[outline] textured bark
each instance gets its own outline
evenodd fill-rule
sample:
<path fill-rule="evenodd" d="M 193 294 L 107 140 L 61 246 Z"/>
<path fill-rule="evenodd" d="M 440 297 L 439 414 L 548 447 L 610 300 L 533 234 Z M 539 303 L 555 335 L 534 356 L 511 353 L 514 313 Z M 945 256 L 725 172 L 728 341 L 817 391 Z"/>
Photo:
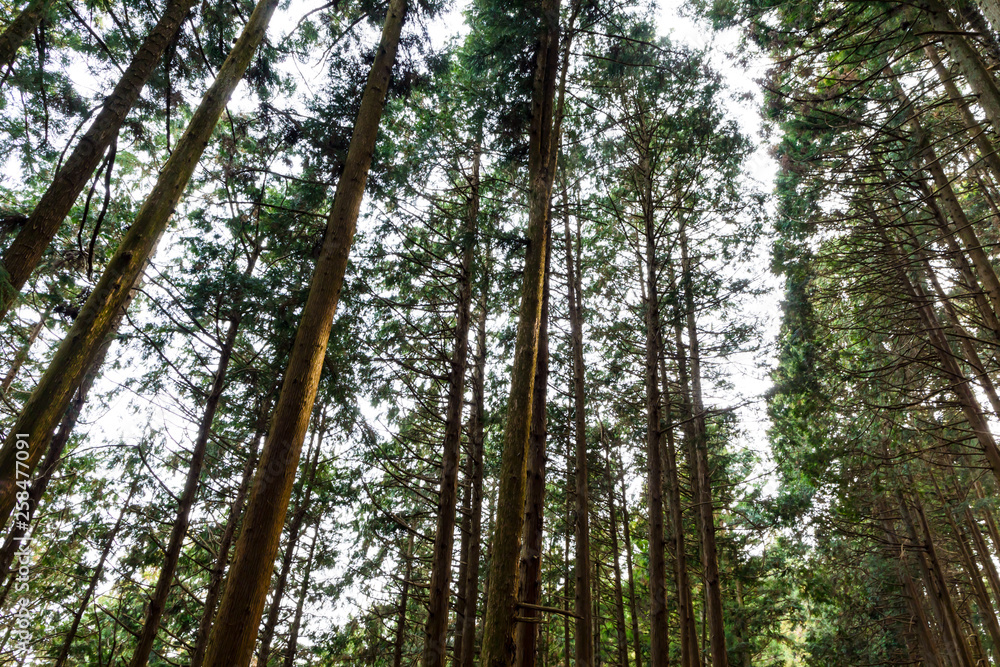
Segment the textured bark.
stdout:
<path fill-rule="evenodd" d="M 709 633 L 712 667 L 728 667 L 728 660 L 717 549 L 712 486 L 707 447 L 707 432 L 701 386 L 700 356 L 693 289 L 693 269 L 689 255 L 686 231 L 682 226 L 679 239 L 682 256 L 682 281 L 686 312 L 690 392 L 690 417 L 693 421 L 692 438 L 688 440 L 688 451 L 699 536 L 702 571 L 705 587 L 705 611 Z M 683 359 L 683 351 L 678 349 L 678 356 Z"/>
<path fill-rule="evenodd" d="M 543 22 L 535 68 L 528 173 L 529 202 L 528 221 L 528 241 L 520 303 L 507 419 L 500 465 L 496 523 L 492 536 L 488 594 L 482 644 L 482 667 L 509 667 L 516 658 L 515 630 L 517 610 L 518 570 L 526 486 L 526 472 L 545 265 L 545 235 L 548 224 L 554 172 L 550 156 L 557 147 L 553 139 L 553 112 L 558 65 L 559 27 L 559 0 L 540 0 L 538 7 Z"/>
<path fill-rule="evenodd" d="M 433 551 L 423 661 L 424 667 L 444 667 L 447 659 L 447 635 L 449 616 L 450 585 L 458 487 L 458 472 L 460 455 L 463 411 L 472 297 L 472 267 L 478 227 L 480 154 L 478 150 L 474 153 L 469 185 L 470 189 L 464 226 L 461 235 L 463 239 L 454 344 L 448 378 L 448 390 L 443 447 L 441 477 L 438 497 L 437 522 Z"/>
<path fill-rule="evenodd" d="M 990 24 L 994 32 L 1000 32 L 1000 0 L 977 0 L 983 14 Z"/>
<path fill-rule="evenodd" d="M 13 506 L 17 480 L 25 474 L 31 475 L 43 453 L 44 446 L 111 328 L 114 320 L 147 262 L 179 201 L 223 111 L 233 91 L 242 78 L 263 36 L 279 0 L 259 0 L 241 34 L 192 117 L 188 127 L 161 171 L 156 183 L 73 325 L 60 345 L 52 361 L 28 400 L 0 450 L 0 524 L 5 524 Z M 29 457 L 24 463 L 16 461 L 18 434 L 27 434 Z"/>
<path fill-rule="evenodd" d="M 300 454 L 316 394 L 334 316 L 337 307 L 365 187 L 406 8 L 406 0 L 391 0 L 380 43 L 363 95 L 350 146 L 331 209 L 325 237 L 291 353 L 268 439 L 265 444 L 247 508 L 244 526 L 236 545 L 231 571 L 210 638 L 205 664 L 211 667 L 248 664 L 251 659 Z"/>
<path fill-rule="evenodd" d="M 476 633 L 482 528 L 484 418 L 486 341 L 487 299 L 490 283 L 488 277 L 484 282 L 477 326 L 477 339 L 475 365 L 471 380 L 472 398 L 472 410 L 469 427 L 469 435 L 473 472 L 471 482 L 470 544 L 465 588 L 466 599 L 460 667 L 472 667 L 475 654 Z"/>
<path fill-rule="evenodd" d="M 83 616 L 98 585 L 102 576 L 105 563 L 113 548 L 115 540 L 122 525 L 125 515 L 129 509 L 135 487 L 133 487 L 120 512 L 115 524 L 104 538 L 104 546 L 87 588 L 74 613 L 73 620 L 61 646 L 60 651 L 54 663 L 54 667 L 62 667 L 69 658 L 69 652 Z"/>
<path fill-rule="evenodd" d="M 322 434 L 325 429 L 325 418 L 316 430 L 311 446 L 311 451 L 307 453 L 308 471 L 300 489 L 301 496 L 292 515 L 288 531 L 288 537 L 282 559 L 278 577 L 274 585 L 271 605 L 264 625 L 257 656 L 257 664 L 261 667 L 267 667 L 270 658 L 271 646 L 279 618 L 282 602 L 293 562 L 295 550 L 298 545 L 299 535 L 309 510 L 321 446 Z"/>
<path fill-rule="evenodd" d="M 537 358 L 534 385 L 527 471 L 527 485 L 522 536 L 523 543 L 519 563 L 519 583 L 518 602 L 533 605 L 541 604 L 541 577 L 544 509 L 546 485 L 547 393 L 549 368 L 549 284 L 551 269 L 551 229 L 546 234 L 547 251 Z M 538 622 L 519 622 L 516 629 L 516 655 L 515 664 L 519 667 L 535 667 L 537 655 Z M 538 618 L 542 615 L 537 610 L 522 608 L 518 615 L 523 618 Z"/>
<path fill-rule="evenodd" d="M 473 458 L 471 454 L 471 447 L 467 445 L 466 450 L 461 514 L 462 518 L 459 530 L 461 538 L 459 549 L 459 567 L 456 584 L 455 615 L 455 628 L 452 652 L 452 667 L 459 667 L 462 663 L 462 652 L 463 648 L 466 610 L 466 601 L 468 593 L 468 572 L 471 529 L 471 512 L 473 465 Z"/>
<path fill-rule="evenodd" d="M 618 536 L 618 524 L 617 509 L 615 503 L 615 486 L 612 474 L 612 461 L 610 451 L 610 443 L 608 439 L 602 422 L 599 426 L 601 438 L 605 448 L 606 482 L 608 494 L 609 529 L 611 540 L 611 552 L 614 580 L 615 624 L 619 662 L 622 667 L 629 667 L 628 645 L 627 641 L 623 591 Z"/>
<path fill-rule="evenodd" d="M 965 37 L 948 12 L 947 7 L 938 0 L 917 0 L 913 5 L 921 10 L 932 30 L 936 32 L 952 60 L 956 63 L 968 82 L 971 89 L 979 104 L 996 131 L 1000 132 L 1000 89 L 978 54 Z"/>
<path fill-rule="evenodd" d="M 576 502 L 574 528 L 575 542 L 575 611 L 576 615 L 575 654 L 577 667 L 590 667 L 594 662 L 594 621 L 592 607 L 592 595 L 589 515 L 590 511 L 586 429 L 585 396 L 585 372 L 583 355 L 582 308 L 578 270 L 574 256 L 574 245 L 569 222 L 568 200 L 564 176 L 563 185 L 565 252 L 567 291 L 567 305 L 570 322 L 570 342 L 573 364 L 572 388 L 573 398 L 575 461 L 575 496 Z"/>
<path fill-rule="evenodd" d="M 205 406 L 198 432 L 192 451 L 184 486 L 178 501 L 177 513 L 164 556 L 164 560 L 152 595 L 148 603 L 145 617 L 129 667 L 143 667 L 147 664 L 165 607 L 172 587 L 184 540 L 187 536 L 190 514 L 196 496 L 213 423 L 225 387 L 229 364 L 234 350 L 242 315 L 237 314 L 230 322 L 225 338 L 220 349 L 220 354 L 212 385 L 205 399 Z M 258 242 L 243 273 L 244 277 L 251 277 L 262 247 Z M 242 297 L 236 297 L 235 302 L 240 305 Z"/>
<path fill-rule="evenodd" d="M 305 603 L 309 588 L 311 574 L 314 563 L 314 553 L 319 534 L 319 527 L 316 526 L 310 545 L 305 564 L 305 568 L 298 592 L 296 608 L 289 631 L 289 637 L 284 654 L 283 667 L 293 667 Z"/>
<path fill-rule="evenodd" d="M 243 468 L 240 483 L 232 503 L 224 531 L 217 552 L 206 593 L 204 606 L 191 659 L 191 667 L 201 667 L 204 659 L 209 633 L 216 611 L 231 547 L 242 515 L 253 474 L 256 469 L 259 449 L 262 440 L 265 435 L 270 414 L 270 395 L 263 403 L 258 413 L 258 419 L 249 454 Z"/>
<path fill-rule="evenodd" d="M 16 237 L 5 250 L 0 261 L 0 322 L 4 319 L 16 300 L 18 295 L 105 154 L 117 137 L 121 126 L 149 78 L 160 62 L 164 52 L 179 32 L 180 26 L 197 0 L 171 0 L 158 22 L 149 32 L 111 94 L 105 100 L 100 111 L 60 168 Z"/>
<path fill-rule="evenodd" d="M 0 34 L 0 76 L 2 76 L 15 61 L 19 49 L 29 38 L 40 24 L 53 4 L 55 0 L 31 0 L 28 4 Z"/>
<path fill-rule="evenodd" d="M 410 582 L 412 574 L 414 543 L 414 533 L 410 532 L 408 538 L 407 549 L 403 557 L 405 562 L 405 572 L 403 580 L 395 633 L 393 657 L 393 667 L 402 667 L 402 651 L 405 638 L 406 614 L 408 603 Z"/>

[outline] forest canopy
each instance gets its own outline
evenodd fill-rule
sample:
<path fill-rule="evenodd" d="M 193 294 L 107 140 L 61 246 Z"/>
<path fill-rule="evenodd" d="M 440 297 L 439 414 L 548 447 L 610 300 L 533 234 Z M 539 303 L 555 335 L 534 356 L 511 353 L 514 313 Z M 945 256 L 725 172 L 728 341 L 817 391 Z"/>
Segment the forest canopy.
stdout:
<path fill-rule="evenodd" d="M 766 0 L 560 0 L 378 1 L 17 0 L 0 5 L 0 665 L 511 667 L 812 667 L 1000 665 L 1000 1 L 851 2 Z"/>

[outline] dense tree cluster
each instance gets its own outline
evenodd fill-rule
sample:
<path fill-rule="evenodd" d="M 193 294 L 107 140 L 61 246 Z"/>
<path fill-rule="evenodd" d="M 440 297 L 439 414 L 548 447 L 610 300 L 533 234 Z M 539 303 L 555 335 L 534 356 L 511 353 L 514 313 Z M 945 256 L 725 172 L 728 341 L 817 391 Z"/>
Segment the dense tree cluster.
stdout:
<path fill-rule="evenodd" d="M 640 0 L 474 0 L 457 8 L 427 1 L 155 3 L 34 0 L 0 7 L 0 591 L 0 664 L 514 666 L 724 667 L 1000 664 L 1000 389 L 1000 231 L 1000 5 L 994 0 L 867 2 L 691 0 L 683 9 L 698 24 L 743 37 L 727 68 L 770 58 L 762 89 L 766 140 L 748 134 L 740 100 L 719 70 L 725 57 L 658 33 L 657 8 Z M 768 407 L 770 456 L 749 445 L 736 363 L 769 345 L 749 306 L 769 300 L 759 266 L 768 253 L 786 289 Z M 779 168 L 772 201 L 749 166 L 767 141 Z M 437 36 L 460 9 L 464 28 L 444 41 Z"/>

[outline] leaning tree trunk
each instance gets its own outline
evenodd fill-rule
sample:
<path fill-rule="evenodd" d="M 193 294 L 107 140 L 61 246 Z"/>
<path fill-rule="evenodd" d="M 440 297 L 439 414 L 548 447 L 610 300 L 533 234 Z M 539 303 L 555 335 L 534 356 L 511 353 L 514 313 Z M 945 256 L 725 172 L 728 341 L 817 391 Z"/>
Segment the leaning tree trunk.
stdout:
<path fill-rule="evenodd" d="M 448 377 L 448 393 L 445 422 L 440 490 L 438 496 L 437 526 L 434 540 L 423 661 L 424 667 L 444 667 L 447 659 L 447 635 L 449 615 L 450 585 L 456 513 L 458 472 L 461 444 L 462 424 L 472 299 L 473 263 L 478 225 L 478 187 L 480 155 L 478 149 L 474 154 L 469 185 L 472 191 L 469 198 L 462 232 L 463 244 L 458 290 L 457 317 L 453 350 Z"/>
<path fill-rule="evenodd" d="M 316 394 L 334 316 L 338 303 L 388 87 L 389 76 L 394 62 L 406 8 L 406 0 L 391 0 L 380 43 L 363 95 L 349 150 L 337 187 L 322 248 L 298 329 L 273 419 L 271 433 L 266 441 L 227 583 L 210 639 L 205 664 L 214 667 L 233 664 L 246 665 L 251 659 L 298 462 Z"/>
<path fill-rule="evenodd" d="M 549 219 L 554 170 L 550 154 L 557 149 L 553 129 L 553 109 L 558 68 L 559 24 L 559 0 L 540 0 L 538 7 L 542 16 L 542 26 L 535 70 L 529 164 L 528 246 L 525 263 L 503 449 L 500 466 L 496 522 L 492 538 L 489 583 L 482 647 L 482 667 L 508 667 L 515 659 L 515 619 L 517 614 L 518 567 L 526 485 L 526 466 L 538 345 L 545 260 L 545 234 Z"/>
<path fill-rule="evenodd" d="M 527 467 L 527 485 L 522 538 L 523 542 L 519 565 L 519 586 L 518 601 L 526 605 L 539 605 L 541 598 L 541 582 L 544 509 L 546 485 L 547 394 L 549 369 L 549 284 L 551 269 L 551 228 L 546 233 L 546 261 L 536 372 L 533 390 L 532 420 Z M 519 622 L 516 629 L 516 653 L 515 664 L 519 667 L 535 667 L 537 654 L 538 623 L 531 620 Z M 537 619 L 541 614 L 525 605 L 521 610 L 520 617 L 528 619 Z"/>
<path fill-rule="evenodd" d="M 44 446 L 111 328 L 116 313 L 121 309 L 176 208 L 233 90 L 239 84 L 263 36 L 279 0 L 259 0 L 240 36 L 193 116 L 185 132 L 161 171 L 155 185 L 57 351 L 51 363 L 28 400 L 0 450 L 0 524 L 5 524 L 13 506 L 17 480 L 32 474 L 43 452 Z M 28 460 L 21 462 L 16 459 L 18 439 L 28 440 Z"/>
<path fill-rule="evenodd" d="M 164 556 L 164 560 L 152 595 L 148 604 L 142 629 L 138 635 L 136 648 L 130 662 L 130 667 L 146 667 L 159 626 L 173 583 L 183 544 L 187 534 L 190 514 L 198 488 L 214 420 L 225 386 L 230 361 L 233 353 L 242 317 L 238 308 L 237 313 L 231 321 L 222 345 L 213 383 L 205 401 L 205 408 L 193 448 L 184 487 L 178 502 L 177 514 Z M 244 278 L 252 275 L 262 246 L 258 241 L 243 273 Z"/>
<path fill-rule="evenodd" d="M 53 4 L 55 0 L 32 0 L 21 12 L 0 34 L 0 75 L 11 67 L 16 59 L 17 52 L 21 46 L 34 32 L 41 23 Z"/>
<path fill-rule="evenodd" d="M 26 340 L 15 356 L 8 371 L 0 385 L 0 396 L 5 395 L 14 381 L 24 362 L 28 359 L 31 348 L 42 330 L 51 309 L 46 309 L 34 326 L 30 329 L 29 334 Z"/>
<path fill-rule="evenodd" d="M 310 452 L 307 452 L 307 472 L 299 491 L 301 496 L 293 513 L 288 530 L 288 537 L 282 559 L 278 577 L 274 585 L 272 600 L 264 626 L 257 657 L 257 664 L 261 667 L 266 667 L 269 661 L 271 648 L 289 575 L 292 567 L 295 550 L 298 545 L 299 534 L 310 507 L 311 500 L 322 442 L 322 436 L 325 431 L 325 414 L 315 432 Z"/>
<path fill-rule="evenodd" d="M 0 322 L 4 319 L 50 243 L 107 150 L 117 137 L 121 126 L 149 78 L 160 62 L 167 47 L 174 39 L 196 0 L 171 0 L 158 22 L 147 35 L 114 89 L 104 102 L 99 113 L 60 168 L 16 237 L 5 250 L 0 261 Z"/>
<path fill-rule="evenodd" d="M 273 396 L 269 394 L 260 407 L 256 428 L 251 440 L 252 444 L 241 475 L 241 481 L 231 505 L 225 528 L 215 558 L 206 592 L 204 605 L 191 658 L 191 667 L 201 667 L 204 659 L 209 633 L 215 614 L 231 547 L 242 515 L 253 474 L 257 466 L 257 459 L 261 441 L 265 435 L 270 414 L 270 403 Z"/>

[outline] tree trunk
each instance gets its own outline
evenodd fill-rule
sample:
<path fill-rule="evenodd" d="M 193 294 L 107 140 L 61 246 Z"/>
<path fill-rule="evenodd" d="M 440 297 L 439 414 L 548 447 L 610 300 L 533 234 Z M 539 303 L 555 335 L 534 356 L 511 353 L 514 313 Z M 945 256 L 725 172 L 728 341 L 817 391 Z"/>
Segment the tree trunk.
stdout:
<path fill-rule="evenodd" d="M 646 358 L 645 362 L 647 471 L 649 589 L 650 601 L 650 667 L 664 667 L 669 663 L 668 613 L 666 602 L 665 546 L 661 449 L 662 423 L 661 412 L 662 406 L 657 374 L 660 318 L 657 279 L 656 250 L 652 196 L 652 185 L 648 157 L 642 156 L 639 161 L 643 180 L 643 206 L 645 250 L 646 309 L 645 318 Z"/>
<path fill-rule="evenodd" d="M 466 601 L 468 594 L 468 571 L 471 530 L 471 506 L 473 467 L 473 458 L 471 454 L 471 446 L 466 446 L 464 481 L 464 489 L 461 513 L 459 557 L 460 558 L 456 591 L 455 612 L 455 631 L 452 652 L 452 667 L 459 667 L 462 663 L 462 653 L 466 611 Z"/>
<path fill-rule="evenodd" d="M 211 634 L 205 664 L 211 667 L 236 664 L 245 665 L 250 661 L 274 563 L 302 445 L 315 398 L 334 316 L 337 307 L 358 217 L 406 8 L 406 0 L 391 0 L 377 53 L 363 95 L 348 154 L 338 184 L 327 226 L 327 230 L 278 399 L 270 435 L 266 441 L 248 505 L 243 530 L 237 542 L 230 575 L 221 600 L 219 612 Z"/>
<path fill-rule="evenodd" d="M 716 534 L 711 476 L 707 458 L 707 431 L 701 386 L 700 358 L 692 280 L 693 267 L 689 256 L 686 230 L 682 227 L 680 234 L 680 245 L 682 256 L 682 281 L 686 311 L 688 342 L 688 360 L 690 367 L 690 415 L 693 420 L 693 439 L 689 440 L 688 450 L 700 542 L 701 561 L 705 586 L 705 614 L 707 618 L 713 667 L 728 667 L 728 662 L 716 539 Z M 683 357 L 683 350 L 678 350 L 679 357 Z"/>
<path fill-rule="evenodd" d="M 164 556 L 164 560 L 151 598 L 147 607 L 145 619 L 137 640 L 137 645 L 130 662 L 130 667 L 146 667 L 173 582 L 189 523 L 190 513 L 197 493 L 207 447 L 218 406 L 225 388 L 229 364 L 233 353 L 242 316 L 238 313 L 231 321 L 222 345 L 213 384 L 206 398 L 204 411 L 196 440 L 192 449 L 190 462 L 183 490 L 178 502 L 177 514 Z M 262 246 L 258 242 L 243 273 L 244 277 L 252 276 Z M 241 304 L 241 297 L 236 297 L 236 302 Z"/>
<path fill-rule="evenodd" d="M 637 598 L 635 590 L 635 579 L 633 567 L 632 544 L 631 536 L 630 519 L 625 491 L 624 475 L 621 481 L 621 494 L 624 544 L 626 556 L 626 562 L 628 577 L 631 621 L 633 637 L 632 637 L 635 662 L 637 667 L 643 664 L 643 656 L 641 648 L 641 639 L 639 624 Z M 621 462 L 619 458 L 619 465 L 621 468 Z"/>
<path fill-rule="evenodd" d="M 547 422 L 547 395 L 549 367 L 549 284 L 551 269 L 551 229 L 546 234 L 546 259 L 536 372 L 533 390 L 532 418 L 527 466 L 527 484 L 522 537 L 523 542 L 519 565 L 519 585 L 518 602 L 537 606 L 541 600 L 541 576 L 545 490 Z M 532 667 L 536 664 L 538 624 L 534 622 L 519 622 L 516 629 L 516 655 L 515 664 L 519 667 Z M 521 607 L 519 616 L 525 618 L 540 618 L 540 611 Z"/>
<path fill-rule="evenodd" d="M 240 81 L 263 36 L 279 0 L 259 0 L 240 36 L 193 116 L 185 132 L 161 171 L 156 184 L 58 349 L 51 363 L 28 400 L 0 450 L 0 524 L 5 524 L 12 510 L 17 480 L 33 472 L 43 452 L 44 446 L 111 328 L 116 314 L 125 302 L 176 207 L 233 91 Z M 28 440 L 28 460 L 21 462 L 16 459 L 18 439 Z"/>
<path fill-rule="evenodd" d="M 577 667 L 589 667 L 594 664 L 594 621 L 592 607 L 592 595 L 589 514 L 590 509 L 587 452 L 585 400 L 585 372 L 583 356 L 582 317 L 582 296 L 579 292 L 580 285 L 574 258 L 574 246 L 569 223 L 569 206 L 564 173 L 563 178 L 564 221 L 567 293 L 567 305 L 570 322 L 570 340 L 573 363 L 573 404 L 575 447 L 575 496 L 576 502 L 574 528 L 575 542 L 575 611 L 576 615 L 575 654 Z"/>
<path fill-rule="evenodd" d="M 473 470 L 471 484 L 472 502 L 470 522 L 470 546 L 468 556 L 467 578 L 465 586 L 466 599 L 462 638 L 461 662 L 455 667 L 472 667 L 475 655 L 476 623 L 477 616 L 482 526 L 484 418 L 486 341 L 486 323 L 488 315 L 487 298 L 490 283 L 488 277 L 484 281 L 480 303 L 475 364 L 472 376 L 472 412 L 469 427 L 469 436 Z"/>
<path fill-rule="evenodd" d="M 169 44 L 173 42 L 196 0 L 171 0 L 158 22 L 147 35 L 111 94 L 107 97 L 95 119 L 56 174 L 13 242 L 5 250 L 0 261 L 0 276 L 6 270 L 8 285 L 0 278 L 0 322 L 4 319 L 48 246 L 110 146 L 117 137 L 121 126 L 162 57 Z"/>
<path fill-rule="evenodd" d="M 412 569 L 414 553 L 414 532 L 409 532 L 406 552 L 404 556 L 405 566 L 405 572 L 403 580 L 395 633 L 393 659 L 393 667 L 402 667 L 402 651 L 405 638 L 406 614 L 408 603 L 410 581 L 412 576 Z"/>
<path fill-rule="evenodd" d="M 1000 132 L 1000 89 L 976 51 L 969 43 L 951 17 L 945 5 L 938 0 L 917 0 L 914 6 L 922 11 L 932 30 L 937 33 L 952 60 L 956 62 L 969 84 L 980 105 L 996 131 Z"/>
<path fill-rule="evenodd" d="M 258 667 L 267 667 L 270 658 L 271 646 L 279 618 L 281 606 L 299 537 L 300 532 L 309 509 L 321 446 L 322 434 L 325 429 L 325 415 L 315 432 L 310 452 L 307 452 L 308 470 L 300 491 L 302 495 L 293 513 L 288 532 L 288 537 L 282 559 L 278 577 L 275 583 L 272 600 L 262 634 L 257 659 Z M 227 585 L 231 579 L 231 573 Z"/>
<path fill-rule="evenodd" d="M 612 474 L 612 460 L 610 452 L 610 443 L 606 438 L 604 424 L 599 424 L 601 439 L 605 447 L 606 481 L 608 493 L 608 509 L 609 513 L 612 563 L 613 567 L 615 606 L 616 616 L 615 620 L 619 659 L 621 667 L 629 667 L 628 646 L 626 634 L 626 626 L 624 610 L 624 601 L 619 553 L 617 511 L 614 498 L 615 494 L 615 486 Z"/>
<path fill-rule="evenodd" d="M 302 581 L 299 589 L 296 610 L 289 631 L 289 637 L 284 656 L 283 667 L 293 667 L 305 602 L 308 592 L 316 544 L 319 532 L 318 524 L 314 530 L 307 557 Z"/>
<path fill-rule="evenodd" d="M 71 646 L 76 636 L 81 620 L 102 576 L 105 563 L 114 546 L 115 540 L 123 522 L 125 515 L 128 510 L 135 491 L 134 485 L 128 497 L 122 507 L 116 522 L 105 538 L 105 543 L 87 589 L 82 597 L 75 613 L 69 630 L 62 643 L 59 655 L 54 663 L 54 667 L 62 667 L 68 659 Z"/>
<path fill-rule="evenodd" d="M 480 154 L 477 149 L 473 156 L 472 171 L 469 181 L 470 190 L 464 227 L 461 233 L 463 241 L 453 355 L 450 364 L 440 487 L 438 498 L 437 525 L 434 542 L 423 660 L 424 667 L 445 667 L 447 656 L 447 635 L 449 616 L 450 586 L 457 498 L 458 474 L 462 429 L 462 414 L 464 402 L 472 294 L 472 267 L 477 235 L 479 201 L 478 197 Z"/>
<path fill-rule="evenodd" d="M 228 519 L 218 549 L 211 573 L 202 614 L 191 659 L 191 667 L 201 667 L 204 659 L 209 633 L 215 614 L 231 547 L 242 515 L 253 474 L 257 466 L 257 460 L 261 442 L 266 433 L 270 412 L 271 394 L 261 405 L 249 455 L 244 465 L 239 486 L 235 497 L 231 505 Z"/>
<path fill-rule="evenodd" d="M 17 53 L 21 46 L 35 31 L 47 14 L 55 0 L 32 0 L 21 12 L 0 34 L 0 77 L 10 68 L 16 59 Z"/>
<path fill-rule="evenodd" d="M 482 648 L 482 667 L 509 667 L 516 658 L 515 621 L 517 614 L 518 567 L 526 490 L 526 470 L 544 279 L 546 230 L 548 226 L 554 173 L 552 155 L 558 148 L 553 125 L 553 110 L 558 69 L 559 23 L 559 0 L 540 0 L 538 8 L 541 14 L 542 25 L 535 69 L 528 171 L 529 199 L 527 249 L 520 303 L 507 419 L 500 465 L 496 524 L 493 531 L 489 579 L 490 589 L 486 607 Z"/>

